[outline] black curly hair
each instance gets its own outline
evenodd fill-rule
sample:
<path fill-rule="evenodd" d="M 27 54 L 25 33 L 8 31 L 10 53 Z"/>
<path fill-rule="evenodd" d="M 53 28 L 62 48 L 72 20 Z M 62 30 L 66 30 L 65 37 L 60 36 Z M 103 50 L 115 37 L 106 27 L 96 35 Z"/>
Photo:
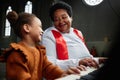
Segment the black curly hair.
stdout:
<path fill-rule="evenodd" d="M 62 1 L 60 1 L 56 3 L 50 7 L 49 11 L 49 15 L 52 21 L 54 21 L 54 12 L 58 9 L 65 9 L 70 17 L 72 17 L 72 7 L 68 4 Z"/>

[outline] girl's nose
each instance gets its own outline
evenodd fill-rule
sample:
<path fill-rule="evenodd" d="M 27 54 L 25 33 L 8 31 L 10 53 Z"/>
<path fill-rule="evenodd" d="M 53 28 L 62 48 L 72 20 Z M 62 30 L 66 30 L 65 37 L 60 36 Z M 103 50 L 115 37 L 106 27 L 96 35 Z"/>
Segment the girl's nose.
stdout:
<path fill-rule="evenodd" d="M 42 30 L 40 34 L 41 35 L 45 32 Z"/>

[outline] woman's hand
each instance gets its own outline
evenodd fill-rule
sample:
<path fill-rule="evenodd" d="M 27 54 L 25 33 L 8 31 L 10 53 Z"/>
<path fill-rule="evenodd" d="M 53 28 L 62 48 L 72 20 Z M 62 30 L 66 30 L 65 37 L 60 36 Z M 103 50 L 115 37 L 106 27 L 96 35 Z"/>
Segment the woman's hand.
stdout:
<path fill-rule="evenodd" d="M 75 67 L 69 67 L 68 70 L 66 70 L 64 74 L 61 76 L 64 76 L 72 74 L 80 74 L 80 71 L 85 71 L 86 70 L 86 66 L 82 65 Z"/>
<path fill-rule="evenodd" d="M 85 58 L 79 61 L 79 65 L 82 65 L 92 67 L 99 68 L 99 64 L 92 58 Z"/>

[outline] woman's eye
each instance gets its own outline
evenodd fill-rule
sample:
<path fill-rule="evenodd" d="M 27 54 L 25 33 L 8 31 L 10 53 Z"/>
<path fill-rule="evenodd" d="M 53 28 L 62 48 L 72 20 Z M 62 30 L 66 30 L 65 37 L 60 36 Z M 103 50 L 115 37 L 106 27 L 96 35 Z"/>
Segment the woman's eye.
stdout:
<path fill-rule="evenodd" d="M 54 21 L 58 21 L 64 19 L 68 18 L 66 17 L 68 16 L 63 16 L 59 18 L 54 18 Z"/>
<path fill-rule="evenodd" d="M 56 18 L 55 17 L 54 21 L 58 21 L 60 19 Z"/>
<path fill-rule="evenodd" d="M 67 17 L 68 16 L 64 16 L 63 18 L 62 16 L 62 19 L 66 19 Z"/>

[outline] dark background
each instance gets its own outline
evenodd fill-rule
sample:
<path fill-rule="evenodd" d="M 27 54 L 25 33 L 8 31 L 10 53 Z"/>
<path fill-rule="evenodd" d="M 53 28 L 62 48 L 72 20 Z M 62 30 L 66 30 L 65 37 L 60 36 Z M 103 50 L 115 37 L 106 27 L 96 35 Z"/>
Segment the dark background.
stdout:
<path fill-rule="evenodd" d="M 74 27 L 82 31 L 88 46 L 88 49 L 90 49 L 94 46 L 95 46 L 98 56 L 104 56 L 108 54 L 107 51 L 111 42 L 114 40 L 114 33 L 116 33 L 116 28 L 120 26 L 120 0 L 105 0 L 100 4 L 96 6 L 90 6 L 86 5 L 81 1 L 83 0 L 61 0 L 64 1 L 71 5 L 73 9 L 73 27 Z M 12 30 L 11 32 L 11 36 L 9 37 L 5 37 L 4 34 L 5 25 L 6 15 L 6 11 L 9 5 L 10 6 L 12 7 L 12 10 L 14 10 L 19 13 L 19 12 L 23 12 L 25 7 L 26 3 L 28 0 L 0 0 L 0 55 L 2 52 L 2 50 L 8 47 L 9 47 L 9 43 L 16 41 L 14 42 L 16 42 L 19 40 L 13 32 Z M 52 23 L 48 15 L 48 11 L 50 6 L 51 5 L 55 2 L 59 1 L 60 0 L 29 0 L 31 1 L 33 5 L 33 9 L 32 10 L 34 14 L 38 16 L 41 20 L 43 25 L 43 30 L 44 30 L 50 26 L 51 26 Z M 5 64 L 1 63 L 0 64 L 0 80 L 5 80 Z M 118 29 L 120 28 L 117 28 Z"/>
<path fill-rule="evenodd" d="M 102 0 L 104 1 L 100 4 L 96 6 L 90 6 L 86 5 L 81 1 L 83 0 L 60 0 L 62 1 L 64 1 L 71 5 L 73 9 L 73 26 L 71 27 L 74 27 L 82 31 L 86 41 L 89 49 L 91 49 L 94 45 L 97 50 L 98 55 L 101 56 L 101 55 L 103 56 L 104 52 L 105 54 L 107 49 L 106 49 L 114 38 L 113 39 L 114 34 L 116 31 L 116 27 L 120 25 L 120 0 Z M 14 10 L 19 13 L 19 12 L 23 12 L 25 7 L 26 3 L 28 0 L 0 0 L 0 49 L 3 49 L 9 46 L 9 42 L 10 43 L 15 41 L 16 42 L 19 40 L 13 32 L 14 31 L 10 31 L 12 32 L 10 37 L 5 37 L 4 34 L 5 23 L 6 15 L 6 11 L 9 5 L 10 6 L 12 7 L 12 10 Z M 48 15 L 49 7 L 55 2 L 59 1 L 59 0 L 29 0 L 31 1 L 33 5 L 33 10 L 32 8 L 33 13 L 37 15 L 41 20 L 43 25 L 43 30 L 44 30 L 50 26 L 52 25 L 52 23 Z"/>

